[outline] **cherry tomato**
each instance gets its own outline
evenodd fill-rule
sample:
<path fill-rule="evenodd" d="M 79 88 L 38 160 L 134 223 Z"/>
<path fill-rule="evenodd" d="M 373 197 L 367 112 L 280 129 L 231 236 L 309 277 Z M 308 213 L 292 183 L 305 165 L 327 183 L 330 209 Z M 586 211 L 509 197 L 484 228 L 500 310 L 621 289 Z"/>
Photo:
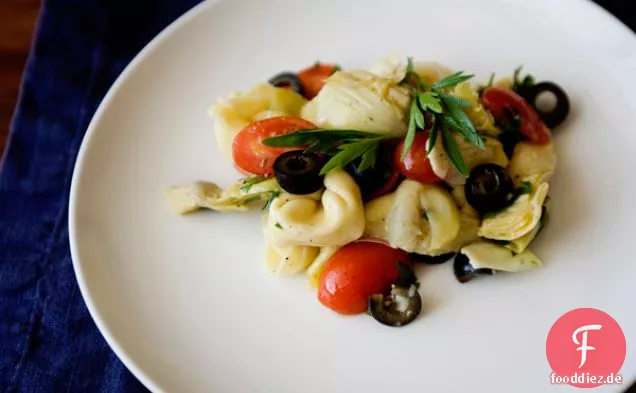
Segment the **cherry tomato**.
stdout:
<path fill-rule="evenodd" d="M 428 160 L 426 149 L 429 131 L 417 131 L 415 135 L 413 142 L 409 150 L 403 160 L 400 160 L 404 146 L 404 141 L 401 142 L 396 149 L 395 154 L 395 165 L 402 174 L 409 179 L 424 183 L 435 184 L 440 183 L 441 179 L 434 173 L 429 158 Z"/>
<path fill-rule="evenodd" d="M 304 90 L 305 96 L 307 99 L 311 99 L 315 97 L 324 85 L 326 79 L 336 71 L 338 66 L 329 64 L 316 63 L 314 65 L 304 69 L 299 72 L 298 75 Z"/>
<path fill-rule="evenodd" d="M 378 242 L 366 241 L 357 241 L 346 245 L 336 252 L 328 262 L 321 276 L 318 291 L 318 299 L 324 305 L 341 314 L 358 314 L 366 311 L 369 296 L 386 291 L 398 279 L 398 261 L 402 261 L 412 267 L 408 253 Z"/>
<path fill-rule="evenodd" d="M 493 115 L 498 120 L 503 121 L 507 120 L 507 112 L 512 111 L 518 115 L 520 123 L 518 131 L 530 141 L 539 144 L 546 144 L 550 142 L 551 138 L 551 133 L 549 129 L 541 120 L 541 119 L 534 109 L 520 96 L 511 90 L 499 87 L 490 87 L 483 92 L 482 96 L 483 104 Z"/>
<path fill-rule="evenodd" d="M 236 166 L 241 170 L 252 175 L 267 176 L 273 175 L 273 163 L 279 155 L 285 152 L 298 149 L 298 147 L 292 148 L 273 147 L 262 144 L 262 139 L 288 134 L 303 129 L 313 129 L 317 127 L 310 122 L 300 118 L 291 116 L 281 116 L 261 120 L 251 123 L 243 129 L 234 137 L 232 149 L 233 157 Z"/>

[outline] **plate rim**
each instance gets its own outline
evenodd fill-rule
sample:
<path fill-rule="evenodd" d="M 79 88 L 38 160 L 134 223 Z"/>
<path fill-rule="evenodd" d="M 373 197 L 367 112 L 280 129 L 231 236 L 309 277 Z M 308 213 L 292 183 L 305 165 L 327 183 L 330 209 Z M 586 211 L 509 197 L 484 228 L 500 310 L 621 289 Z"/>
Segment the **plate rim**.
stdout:
<path fill-rule="evenodd" d="M 166 392 L 144 371 L 142 366 L 130 356 L 129 351 L 117 341 L 95 303 L 89 289 L 80 258 L 77 220 L 78 193 L 82 183 L 83 170 L 93 138 L 104 115 L 115 95 L 130 76 L 151 53 L 156 50 L 170 37 L 186 26 L 191 21 L 215 6 L 226 0 L 203 0 L 175 19 L 152 38 L 131 60 L 117 77 L 101 100 L 89 123 L 78 150 L 73 168 L 69 194 L 68 215 L 68 229 L 70 253 L 74 274 L 83 300 L 94 323 L 109 347 L 123 364 L 139 382 L 152 392 Z M 577 7 L 591 7 L 596 9 L 595 13 L 598 18 L 604 18 L 607 24 L 621 30 L 623 35 L 631 37 L 636 44 L 636 31 L 634 31 L 615 15 L 593 0 L 559 0 L 563 1 L 573 1 L 578 3 Z M 520 2 L 524 0 L 514 0 Z"/>

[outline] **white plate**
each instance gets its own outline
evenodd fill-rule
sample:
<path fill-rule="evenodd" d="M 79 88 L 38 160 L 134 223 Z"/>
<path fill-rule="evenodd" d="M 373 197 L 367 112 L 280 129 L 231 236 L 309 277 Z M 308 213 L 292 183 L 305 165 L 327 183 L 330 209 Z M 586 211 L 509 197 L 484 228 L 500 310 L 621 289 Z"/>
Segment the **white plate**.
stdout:
<path fill-rule="evenodd" d="M 636 339 L 634 235 L 636 183 L 634 177 L 636 146 L 636 40 L 629 30 L 592 3 L 576 0 L 445 0 L 304 1 L 292 0 L 239 0 L 204 3 L 183 17 L 150 44 L 117 81 L 95 115 L 79 155 L 72 185 L 70 220 L 72 254 L 80 287 L 94 320 L 116 353 L 143 383 L 156 392 L 415 392 L 535 392 L 548 390 L 550 369 L 545 354 L 546 336 L 555 319 L 577 307 L 595 307 L 607 312 L 620 322 L 629 343 Z M 281 70 L 299 69 L 318 59 L 337 62 L 347 68 L 362 67 L 392 52 L 438 61 L 474 73 L 484 82 L 491 71 L 508 75 L 519 63 L 541 79 L 555 81 L 564 87 L 574 102 L 570 120 L 554 134 L 560 163 L 551 190 L 554 205 L 551 223 L 533 248 L 546 264 L 544 268 L 522 274 L 486 278 L 461 285 L 454 280 L 449 264 L 419 271 L 426 311 L 417 322 L 400 329 L 389 329 L 364 316 L 341 318 L 319 304 L 303 279 L 273 277 L 262 266 L 263 243 L 258 213 L 243 215 L 200 214 L 188 217 L 175 216 L 162 197 L 165 186 L 204 178 L 227 185 L 239 176 L 218 152 L 207 108 L 216 98 L 263 81 Z M 629 350 L 622 372 L 627 382 L 636 377 L 636 352 Z M 620 391 L 616 384 L 597 391 Z"/>

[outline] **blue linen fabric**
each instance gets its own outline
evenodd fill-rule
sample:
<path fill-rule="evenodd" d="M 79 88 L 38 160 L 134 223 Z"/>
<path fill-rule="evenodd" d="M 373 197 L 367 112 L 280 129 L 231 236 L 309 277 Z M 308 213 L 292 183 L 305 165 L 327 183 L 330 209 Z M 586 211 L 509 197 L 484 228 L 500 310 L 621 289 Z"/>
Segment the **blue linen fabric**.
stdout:
<path fill-rule="evenodd" d="M 100 101 L 117 76 L 142 47 L 164 27 L 199 1 L 192 0 L 44 0 L 34 44 L 24 75 L 21 94 L 12 125 L 10 141 L 1 165 L 0 182 L 0 392 L 21 392 L 146 392 L 145 388 L 132 376 L 110 350 L 95 326 L 80 295 L 73 271 L 69 252 L 67 222 L 69 186 L 76 155 L 88 124 Z M 623 19 L 626 24 L 636 27 L 636 12 L 630 12 L 629 0 L 597 1 Z"/>

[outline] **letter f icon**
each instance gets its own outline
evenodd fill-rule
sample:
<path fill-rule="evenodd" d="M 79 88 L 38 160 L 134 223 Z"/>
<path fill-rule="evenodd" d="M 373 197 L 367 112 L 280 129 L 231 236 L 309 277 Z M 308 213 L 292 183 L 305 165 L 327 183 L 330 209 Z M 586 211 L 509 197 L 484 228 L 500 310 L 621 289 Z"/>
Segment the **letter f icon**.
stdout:
<path fill-rule="evenodd" d="M 577 348 L 577 351 L 581 351 L 581 362 L 578 368 L 580 369 L 586 362 L 586 355 L 588 350 L 595 350 L 595 348 L 587 345 L 588 333 L 589 330 L 600 330 L 602 327 L 602 325 L 585 325 L 575 330 L 572 337 L 574 343 L 581 346 Z M 582 338 L 581 342 L 578 341 L 577 334 L 582 332 Z"/>

